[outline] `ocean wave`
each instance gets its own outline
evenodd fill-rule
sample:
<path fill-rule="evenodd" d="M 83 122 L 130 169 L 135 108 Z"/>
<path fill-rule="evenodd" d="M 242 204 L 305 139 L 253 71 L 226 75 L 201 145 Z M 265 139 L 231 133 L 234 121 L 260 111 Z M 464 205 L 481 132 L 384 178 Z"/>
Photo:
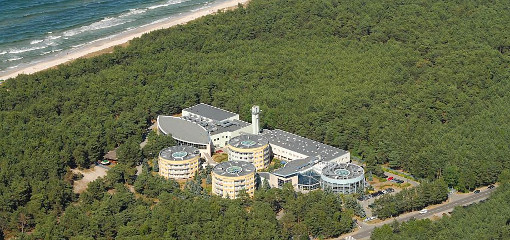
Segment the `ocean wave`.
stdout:
<path fill-rule="evenodd" d="M 190 12 L 195 12 L 209 8 L 211 6 L 206 5 L 205 6 L 198 8 L 190 10 Z"/>
<path fill-rule="evenodd" d="M 82 27 L 75 29 L 69 30 L 63 33 L 63 36 L 68 37 L 74 36 L 83 33 L 90 31 L 103 29 L 117 26 L 133 21 L 119 18 L 114 18 L 108 17 L 99 21 L 86 26 L 82 26 Z"/>
<path fill-rule="evenodd" d="M 159 8 L 164 7 L 171 5 L 170 3 L 166 3 L 166 4 L 157 5 L 148 7 L 147 9 L 151 10 Z"/>
<path fill-rule="evenodd" d="M 144 13 L 148 10 L 146 9 L 130 9 L 129 12 L 122 14 L 119 16 L 121 18 L 130 16 Z"/>
<path fill-rule="evenodd" d="M 4 52 L 0 52 L 0 55 L 3 55 L 9 53 L 6 51 L 2 51 Z"/>
<path fill-rule="evenodd" d="M 182 3 L 190 0 L 174 0 L 172 1 L 168 1 L 167 3 L 153 6 L 147 7 L 147 9 L 151 10 L 163 7 L 167 7 L 168 6 L 177 4 Z"/>
<path fill-rule="evenodd" d="M 14 57 L 16 58 L 7 59 L 8 62 L 15 61 L 23 59 L 23 57 Z"/>
<path fill-rule="evenodd" d="M 78 48 L 82 46 L 86 45 L 86 43 L 84 43 L 80 44 L 71 46 L 71 48 Z"/>
<path fill-rule="evenodd" d="M 41 46 L 41 47 L 25 48 L 11 50 L 7 53 L 13 54 L 16 54 L 32 51 L 46 48 L 48 46 Z"/>
<path fill-rule="evenodd" d="M 34 40 L 29 43 L 32 45 L 43 42 L 45 40 Z"/>

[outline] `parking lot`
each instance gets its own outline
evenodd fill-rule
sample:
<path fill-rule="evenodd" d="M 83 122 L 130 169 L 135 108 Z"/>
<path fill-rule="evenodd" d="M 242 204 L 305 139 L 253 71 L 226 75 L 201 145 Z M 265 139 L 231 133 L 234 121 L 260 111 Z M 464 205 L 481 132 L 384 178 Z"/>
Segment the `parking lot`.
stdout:
<path fill-rule="evenodd" d="M 394 194 L 399 192 L 405 187 L 413 187 L 418 185 L 420 183 L 386 172 L 387 178 L 383 181 L 374 178 L 374 180 L 369 182 L 369 183 L 375 190 L 371 193 L 363 196 L 357 199 L 359 200 L 366 213 L 367 219 L 366 217 L 365 221 L 371 221 L 376 219 L 372 219 L 373 216 L 371 209 L 369 206 L 374 203 L 375 199 L 387 194 Z"/>

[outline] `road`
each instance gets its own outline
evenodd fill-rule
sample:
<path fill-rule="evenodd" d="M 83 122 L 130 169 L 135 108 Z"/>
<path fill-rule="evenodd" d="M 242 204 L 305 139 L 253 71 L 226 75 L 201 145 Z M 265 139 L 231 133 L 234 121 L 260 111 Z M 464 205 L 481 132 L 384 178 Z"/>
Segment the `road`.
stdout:
<path fill-rule="evenodd" d="M 387 219 L 387 220 L 374 224 L 360 223 L 362 228 L 357 231 L 353 233 L 343 235 L 335 239 L 344 239 L 349 236 L 351 236 L 358 240 L 361 239 L 369 239 L 370 236 L 375 227 L 379 227 L 385 224 L 389 224 L 395 219 L 400 222 L 404 222 L 409 220 L 414 217 L 414 218 L 419 219 L 429 218 L 435 215 L 453 210 L 457 206 L 463 206 L 471 204 L 487 198 L 495 189 L 490 189 L 484 188 L 481 192 L 477 194 L 471 193 L 465 195 L 454 200 L 447 200 L 447 202 L 437 206 L 437 207 L 429 209 L 426 214 L 421 214 L 417 211 L 400 215 L 399 217 Z"/>

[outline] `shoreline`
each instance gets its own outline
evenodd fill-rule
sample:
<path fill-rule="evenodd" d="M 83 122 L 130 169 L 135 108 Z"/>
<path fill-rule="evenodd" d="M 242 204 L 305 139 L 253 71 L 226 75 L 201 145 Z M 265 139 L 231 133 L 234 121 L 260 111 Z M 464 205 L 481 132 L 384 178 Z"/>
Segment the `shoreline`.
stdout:
<path fill-rule="evenodd" d="M 125 46 L 129 45 L 129 41 L 135 38 L 141 37 L 143 34 L 158 30 L 165 29 L 175 26 L 184 24 L 204 16 L 216 13 L 220 10 L 228 10 L 234 8 L 239 4 L 245 5 L 250 0 L 230 0 L 225 2 L 213 4 L 209 7 L 170 18 L 161 22 L 144 26 L 115 35 L 111 37 L 87 44 L 81 48 L 77 49 L 69 49 L 57 55 L 46 58 L 39 62 L 25 66 L 3 74 L 2 76 L 0 73 L 0 80 L 6 81 L 21 74 L 31 74 L 45 70 L 54 68 L 60 65 L 68 63 L 80 58 L 88 58 L 98 56 L 104 54 L 113 52 L 114 47 L 119 46 Z"/>

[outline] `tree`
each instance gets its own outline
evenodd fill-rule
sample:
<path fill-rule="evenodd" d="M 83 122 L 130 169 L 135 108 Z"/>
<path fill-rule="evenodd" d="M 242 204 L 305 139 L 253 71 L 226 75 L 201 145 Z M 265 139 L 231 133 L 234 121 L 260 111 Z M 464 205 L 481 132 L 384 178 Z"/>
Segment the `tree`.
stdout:
<path fill-rule="evenodd" d="M 259 174 L 255 174 L 255 188 L 258 189 L 260 188 L 262 183 L 261 182 L 261 178 Z"/>
<path fill-rule="evenodd" d="M 147 158 L 149 159 L 156 158 L 161 150 L 168 147 L 175 146 L 176 143 L 172 136 L 170 135 L 157 134 L 156 132 L 152 131 L 148 134 L 147 139 L 147 144 L 144 146 L 143 151 L 143 155 Z"/>
<path fill-rule="evenodd" d="M 269 190 L 271 188 L 268 180 L 266 179 L 264 179 L 263 182 L 262 186 L 262 190 Z"/>
<path fill-rule="evenodd" d="M 159 161 L 158 159 L 154 159 L 153 162 L 153 171 L 155 172 L 159 172 Z"/>
<path fill-rule="evenodd" d="M 393 233 L 399 233 L 400 231 L 400 223 L 395 219 L 394 219 L 391 225 L 392 229 L 393 229 Z"/>
<path fill-rule="evenodd" d="M 123 144 L 115 151 L 117 151 L 117 155 L 120 163 L 125 164 L 128 166 L 132 167 L 136 165 L 141 161 L 142 157 L 142 152 L 139 145 L 138 138 L 134 137 L 131 137 Z"/>

